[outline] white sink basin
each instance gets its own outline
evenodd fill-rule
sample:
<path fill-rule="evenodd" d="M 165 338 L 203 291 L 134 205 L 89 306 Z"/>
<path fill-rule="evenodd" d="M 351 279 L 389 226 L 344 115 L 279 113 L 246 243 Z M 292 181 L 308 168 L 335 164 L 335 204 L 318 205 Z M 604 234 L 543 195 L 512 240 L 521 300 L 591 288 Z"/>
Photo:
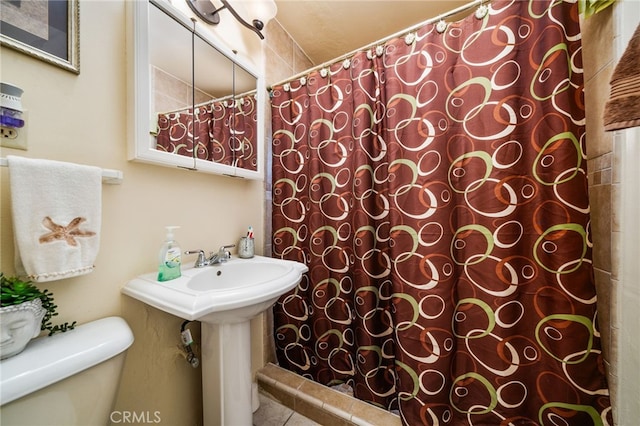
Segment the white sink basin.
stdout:
<path fill-rule="evenodd" d="M 256 256 L 250 259 L 233 259 L 219 265 L 184 269 L 180 278 L 165 282 L 156 281 L 156 273 L 144 274 L 130 281 L 123 287 L 122 292 L 151 306 L 187 320 L 197 320 L 201 322 L 201 357 L 203 393 L 203 426 L 252 425 L 252 385 L 250 319 L 267 309 L 283 294 L 292 289 L 300 282 L 303 273 L 308 272 L 308 267 L 302 263 Z"/>
<path fill-rule="evenodd" d="M 128 282 L 123 288 L 122 292 L 149 305 L 161 310 L 185 319 L 213 323 L 225 323 L 245 321 L 255 316 L 273 304 L 279 296 L 294 288 L 299 282 L 303 273 L 308 270 L 307 266 L 298 262 L 256 256 L 250 259 L 234 258 L 225 263 L 199 268 L 191 268 L 183 269 L 181 278 L 159 283 L 156 279 L 157 273 L 144 274 Z"/>

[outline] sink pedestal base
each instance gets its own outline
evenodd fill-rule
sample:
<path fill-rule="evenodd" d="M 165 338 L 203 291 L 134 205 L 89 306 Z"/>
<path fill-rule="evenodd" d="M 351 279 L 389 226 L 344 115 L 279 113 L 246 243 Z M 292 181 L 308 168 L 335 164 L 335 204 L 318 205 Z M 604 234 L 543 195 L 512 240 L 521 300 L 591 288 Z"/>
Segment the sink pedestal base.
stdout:
<path fill-rule="evenodd" d="M 241 322 L 224 324 L 216 324 L 201 322 L 203 402 L 203 420 L 204 426 L 251 426 L 253 422 L 252 397 L 250 320 Z"/>

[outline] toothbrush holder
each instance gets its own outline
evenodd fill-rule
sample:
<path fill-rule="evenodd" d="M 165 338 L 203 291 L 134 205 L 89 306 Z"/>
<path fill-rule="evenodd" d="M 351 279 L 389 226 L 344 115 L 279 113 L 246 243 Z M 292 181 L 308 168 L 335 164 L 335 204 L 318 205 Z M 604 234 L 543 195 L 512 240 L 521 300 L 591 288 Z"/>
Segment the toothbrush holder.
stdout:
<path fill-rule="evenodd" d="M 243 258 L 250 258 L 254 257 L 255 253 L 255 245 L 254 238 L 246 237 L 241 237 L 239 242 L 238 251 L 238 257 Z"/>

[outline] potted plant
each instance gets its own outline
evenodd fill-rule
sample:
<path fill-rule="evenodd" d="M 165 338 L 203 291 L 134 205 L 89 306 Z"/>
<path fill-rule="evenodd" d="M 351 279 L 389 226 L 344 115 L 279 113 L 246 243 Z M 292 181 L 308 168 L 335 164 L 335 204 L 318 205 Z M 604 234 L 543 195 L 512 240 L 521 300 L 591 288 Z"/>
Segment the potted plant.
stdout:
<path fill-rule="evenodd" d="M 24 281 L 16 277 L 7 278 L 0 272 L 0 324 L 2 331 L 0 342 L 0 360 L 17 354 L 23 350 L 31 339 L 39 335 L 41 330 L 48 330 L 50 336 L 58 332 L 63 332 L 75 328 L 76 322 L 53 325 L 50 319 L 57 315 L 57 306 L 54 302 L 53 295 L 48 289 L 41 290 L 28 281 Z"/>

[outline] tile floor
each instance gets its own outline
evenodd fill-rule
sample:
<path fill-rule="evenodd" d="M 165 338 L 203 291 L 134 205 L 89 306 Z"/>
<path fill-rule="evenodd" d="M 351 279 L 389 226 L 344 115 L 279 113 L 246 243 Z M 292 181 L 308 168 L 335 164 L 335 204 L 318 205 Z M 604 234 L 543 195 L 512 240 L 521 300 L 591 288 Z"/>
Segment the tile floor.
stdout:
<path fill-rule="evenodd" d="M 266 396 L 259 392 L 260 406 L 253 416 L 253 426 L 319 426 L 319 424 L 295 412 L 291 409 L 282 405 Z"/>

